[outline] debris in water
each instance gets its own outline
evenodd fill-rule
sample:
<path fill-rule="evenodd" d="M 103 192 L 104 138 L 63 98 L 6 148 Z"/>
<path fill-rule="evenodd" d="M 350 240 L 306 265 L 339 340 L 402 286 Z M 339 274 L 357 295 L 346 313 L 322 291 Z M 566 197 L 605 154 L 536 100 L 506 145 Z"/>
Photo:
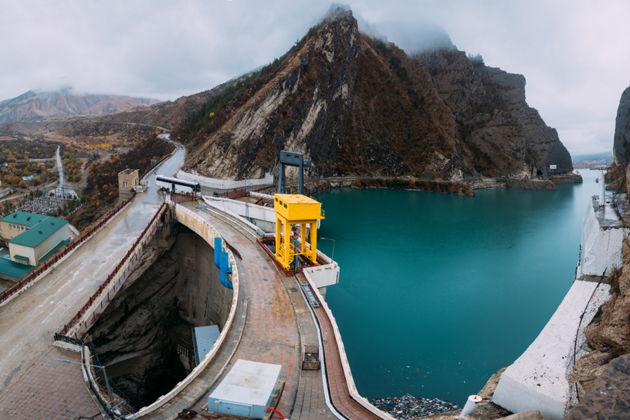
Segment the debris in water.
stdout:
<path fill-rule="evenodd" d="M 435 398 L 417 398 L 409 394 L 399 397 L 375 399 L 371 401 L 377 408 L 390 414 L 400 420 L 410 420 L 437 414 L 447 413 L 458 409 L 457 405 Z"/>

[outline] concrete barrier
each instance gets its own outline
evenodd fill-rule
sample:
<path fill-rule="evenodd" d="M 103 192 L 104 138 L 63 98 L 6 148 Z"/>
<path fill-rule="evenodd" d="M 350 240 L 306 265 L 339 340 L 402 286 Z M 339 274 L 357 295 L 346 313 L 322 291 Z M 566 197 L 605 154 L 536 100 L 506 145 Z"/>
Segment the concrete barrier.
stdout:
<path fill-rule="evenodd" d="M 269 173 L 265 174 L 265 177 L 258 179 L 232 180 L 213 178 L 206 177 L 201 175 L 189 173 L 182 170 L 178 170 L 176 177 L 181 179 L 199 182 L 202 187 L 213 190 L 229 190 L 259 186 L 273 185 L 273 175 Z"/>
<path fill-rule="evenodd" d="M 237 217 L 245 222 L 255 231 L 259 228 L 267 232 L 273 232 L 275 228 L 275 212 L 273 208 L 261 206 L 237 200 L 233 200 L 228 198 L 203 196 L 203 199 L 206 204 L 232 216 Z M 255 219 L 254 224 L 247 219 Z"/>
<path fill-rule="evenodd" d="M 621 266 L 622 261 L 621 256 L 622 242 L 628 234 L 629 230 L 621 226 L 615 227 L 604 227 L 600 225 L 594 210 L 590 208 L 585 222 L 583 226 L 580 262 L 578 269 L 577 278 L 582 278 L 586 276 L 590 276 L 601 277 L 605 273 L 610 274 L 613 269 Z"/>
<path fill-rule="evenodd" d="M 94 366 L 92 363 L 92 356 L 89 347 L 85 345 L 81 347 L 81 357 L 82 373 L 88 387 L 91 391 L 94 397 L 102 408 L 105 413 L 113 418 L 112 401 L 105 397 L 98 382 L 95 378 Z"/>
<path fill-rule="evenodd" d="M 331 286 L 339 283 L 340 268 L 337 262 L 336 262 L 318 250 L 317 252 L 318 260 L 324 262 L 324 264 L 303 268 L 303 273 L 308 280 L 319 289 L 320 288 Z"/>
<path fill-rule="evenodd" d="M 601 226 L 592 207 L 584 223 L 580 261 L 576 271 L 576 279 L 560 304 L 541 332 L 521 356 L 511 365 L 502 374 L 493 397 L 493 402 L 511 411 L 539 410 L 546 420 L 558 420 L 563 418 L 574 397 L 576 387 L 568 382 L 567 376 L 577 359 L 588 351 L 583 329 L 590 323 L 602 304 L 610 298 L 610 285 L 581 279 L 596 277 L 600 278 L 621 265 L 621 245 L 628 231 L 621 227 Z"/>

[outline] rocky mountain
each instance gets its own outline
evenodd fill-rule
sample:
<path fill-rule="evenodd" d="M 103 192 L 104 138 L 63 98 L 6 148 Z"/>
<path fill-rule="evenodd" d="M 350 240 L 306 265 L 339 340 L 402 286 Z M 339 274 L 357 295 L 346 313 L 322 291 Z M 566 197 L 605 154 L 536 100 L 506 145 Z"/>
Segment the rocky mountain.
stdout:
<path fill-rule="evenodd" d="M 0 102 L 0 123 L 9 122 L 24 122 L 81 115 L 91 115 L 115 113 L 142 106 L 142 107 L 157 103 L 157 100 L 142 98 L 133 98 L 128 96 L 85 94 L 76 94 L 70 89 L 65 88 L 58 91 L 30 91 L 11 99 Z"/>
<path fill-rule="evenodd" d="M 423 53 L 415 56 L 430 74 L 439 94 L 451 111 L 457 123 L 457 137 L 465 143 L 472 155 L 474 168 L 480 173 L 489 174 L 508 174 L 520 167 L 524 170 L 535 169 L 539 176 L 548 169 L 550 164 L 556 164 L 558 172 L 569 172 L 572 168 L 571 157 L 560 141 L 556 130 L 547 126 L 539 115 L 538 111 L 528 106 L 525 97 L 525 78 L 521 75 L 508 73 L 500 69 L 486 66 L 480 56 L 468 57 L 463 51 L 442 49 Z"/>
<path fill-rule="evenodd" d="M 361 33 L 350 11 L 338 9 L 314 28 L 287 53 L 268 66 L 209 92 L 209 100 L 177 126 L 174 134 L 196 152 L 188 154 L 186 168 L 210 177 L 237 178 L 258 177 L 276 168 L 278 151 L 285 149 L 302 152 L 315 164 L 310 175 L 374 175 L 381 176 L 410 175 L 427 179 L 458 180 L 481 176 L 524 178 L 546 174 L 551 164 L 559 173 L 572 171 L 571 158 L 554 129 L 547 126 L 538 113 L 525 102 L 525 77 L 486 66 L 480 58 L 472 58 L 454 48 L 443 48 L 410 56 L 393 44 L 384 42 Z"/>
<path fill-rule="evenodd" d="M 615 163 L 625 167 L 630 161 L 630 86 L 624 90 L 621 96 L 616 118 L 616 122 L 613 149 Z"/>
<path fill-rule="evenodd" d="M 630 163 L 630 86 L 624 90 L 621 96 L 617 112 L 613 146 L 613 163 L 606 175 L 606 180 L 610 183 L 606 189 L 614 190 L 623 193 L 628 191 L 627 181 L 629 178 L 627 172 L 630 168 L 628 166 Z"/>

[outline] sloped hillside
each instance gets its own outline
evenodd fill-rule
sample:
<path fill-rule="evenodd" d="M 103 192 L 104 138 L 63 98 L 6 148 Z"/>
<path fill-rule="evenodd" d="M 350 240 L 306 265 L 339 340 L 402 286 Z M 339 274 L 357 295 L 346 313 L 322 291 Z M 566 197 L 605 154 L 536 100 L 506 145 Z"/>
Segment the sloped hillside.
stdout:
<path fill-rule="evenodd" d="M 68 88 L 53 92 L 35 91 L 29 91 L 17 97 L 0 102 L 0 123 L 11 122 L 23 122 L 38 121 L 46 119 L 83 115 L 94 115 L 115 113 L 138 107 L 142 107 L 156 103 L 156 100 L 141 98 L 133 98 L 128 96 L 83 94 L 75 94 Z"/>
<path fill-rule="evenodd" d="M 360 33 L 351 12 L 340 9 L 314 28 L 286 54 L 264 69 L 225 85 L 198 110 L 190 114 L 176 129 L 175 135 L 195 152 L 188 155 L 187 168 L 212 177 L 243 178 L 260 176 L 275 169 L 279 150 L 286 149 L 303 152 L 314 162 L 311 175 L 410 175 L 430 179 L 458 180 L 479 176 L 507 176 L 519 178 L 545 175 L 551 163 L 556 165 L 558 173 L 572 170 L 571 158 L 556 134 L 525 101 L 525 78 L 483 65 L 481 59 L 472 59 L 456 49 L 441 49 L 411 57 L 391 43 L 385 43 Z"/>

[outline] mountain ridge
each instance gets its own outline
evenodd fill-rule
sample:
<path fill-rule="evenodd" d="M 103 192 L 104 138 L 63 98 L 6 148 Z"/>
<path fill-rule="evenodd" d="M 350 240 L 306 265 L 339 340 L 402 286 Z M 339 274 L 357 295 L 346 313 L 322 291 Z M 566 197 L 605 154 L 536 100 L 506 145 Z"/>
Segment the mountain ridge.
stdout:
<path fill-rule="evenodd" d="M 554 129 L 546 125 L 539 113 L 525 102 L 525 77 L 485 65 L 481 57 L 471 57 L 451 46 L 409 55 L 394 44 L 361 33 L 350 10 L 337 9 L 312 28 L 282 56 L 265 66 L 202 92 L 149 106 L 96 117 L 76 117 L 63 124 L 77 127 L 82 134 L 123 129 L 128 122 L 171 128 L 173 136 L 189 149 L 184 170 L 215 178 L 243 179 L 260 177 L 277 169 L 279 151 L 285 149 L 304 153 L 314 164 L 307 171 L 308 177 L 349 176 L 413 177 L 418 179 L 454 182 L 487 178 L 524 180 L 545 178 L 549 175 L 568 173 L 573 169 L 571 158 Z M 34 128 L 3 124 L 0 130 L 13 133 Z"/>
<path fill-rule="evenodd" d="M 357 23 L 350 11 L 340 11 L 315 26 L 285 55 L 257 74 L 227 87 L 227 95 L 211 98 L 191 120 L 190 116 L 176 127 L 175 135 L 197 151 L 186 159 L 186 169 L 208 176 L 240 179 L 260 176 L 275 169 L 279 150 L 286 149 L 304 153 L 314 164 L 309 174 L 316 176 L 363 175 L 391 176 L 406 175 L 455 181 L 478 176 L 506 176 L 524 178 L 545 176 L 555 164 L 555 172 L 564 173 L 572 170 L 571 156 L 560 141 L 556 131 L 546 125 L 536 110 L 528 106 L 525 100 L 525 77 L 492 68 L 456 49 L 441 49 L 410 56 L 393 44 L 384 42 L 359 32 Z"/>
<path fill-rule="evenodd" d="M 56 91 L 30 90 L 18 96 L 0 101 L 0 123 L 9 122 L 25 122 L 38 121 L 55 118 L 62 118 L 76 116 L 108 114 L 115 113 L 138 107 L 151 105 L 160 102 L 154 99 L 142 98 L 137 98 L 121 95 L 81 94 L 74 93 L 70 88 L 64 88 Z"/>

